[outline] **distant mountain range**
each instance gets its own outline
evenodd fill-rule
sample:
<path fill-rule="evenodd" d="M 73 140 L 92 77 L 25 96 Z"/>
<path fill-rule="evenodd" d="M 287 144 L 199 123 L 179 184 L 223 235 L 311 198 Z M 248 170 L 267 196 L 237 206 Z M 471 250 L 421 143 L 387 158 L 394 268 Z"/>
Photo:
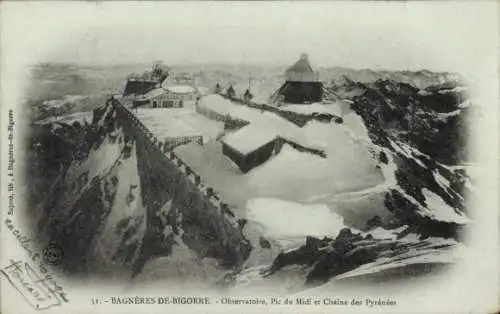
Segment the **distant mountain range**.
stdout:
<path fill-rule="evenodd" d="M 106 92 L 110 93 L 121 92 L 124 87 L 126 77 L 133 73 L 140 73 L 151 69 L 152 64 L 100 65 L 84 66 L 73 64 L 44 63 L 30 67 L 31 76 L 26 95 L 29 100 L 51 100 L 70 94 L 76 94 L 85 95 Z M 197 80 L 198 84 L 205 86 L 212 86 L 218 83 L 225 85 L 231 84 L 247 88 L 250 80 L 253 87 L 260 91 L 260 86 L 265 85 L 271 88 L 279 87 L 283 80 L 286 67 L 282 66 L 268 66 L 217 64 L 172 66 L 172 71 L 191 73 Z M 409 84 L 421 89 L 431 85 L 441 84 L 448 81 L 457 81 L 461 79 L 458 74 L 446 72 L 432 72 L 427 70 L 413 71 L 377 71 L 369 69 L 351 69 L 340 67 L 319 67 L 320 79 L 328 84 L 345 76 L 354 81 L 365 83 L 375 81 L 379 79 L 386 79 Z"/>

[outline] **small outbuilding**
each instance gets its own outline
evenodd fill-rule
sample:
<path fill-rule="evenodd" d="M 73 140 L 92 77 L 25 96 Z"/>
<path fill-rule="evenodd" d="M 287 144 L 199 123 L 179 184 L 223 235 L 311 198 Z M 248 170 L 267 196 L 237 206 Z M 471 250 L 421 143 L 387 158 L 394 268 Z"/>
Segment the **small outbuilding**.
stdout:
<path fill-rule="evenodd" d="M 233 161 L 240 169 L 244 173 L 245 173 L 267 161 L 273 154 L 275 150 L 276 139 L 277 137 L 275 133 L 270 132 L 261 126 L 252 124 L 250 124 L 233 133 L 227 135 L 221 139 L 223 154 Z"/>

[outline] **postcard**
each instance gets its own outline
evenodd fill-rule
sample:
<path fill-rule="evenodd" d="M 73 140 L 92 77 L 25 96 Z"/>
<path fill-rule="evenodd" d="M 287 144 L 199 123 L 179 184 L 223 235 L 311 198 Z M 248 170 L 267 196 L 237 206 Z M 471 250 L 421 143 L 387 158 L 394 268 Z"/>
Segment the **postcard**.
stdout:
<path fill-rule="evenodd" d="M 303 1 L 31 2 L 4 1 L 0 6 L 1 112 L 1 215 L 0 300 L 2 313 L 405 313 L 495 313 L 500 310 L 499 235 L 499 72 L 499 4 L 494 1 L 379 1 Z"/>

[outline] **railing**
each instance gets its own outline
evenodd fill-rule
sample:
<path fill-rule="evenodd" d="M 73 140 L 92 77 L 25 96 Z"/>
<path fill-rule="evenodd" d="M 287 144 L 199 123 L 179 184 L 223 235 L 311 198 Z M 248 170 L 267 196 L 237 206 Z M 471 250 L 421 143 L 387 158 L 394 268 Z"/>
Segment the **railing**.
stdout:
<path fill-rule="evenodd" d="M 313 119 L 312 115 L 307 115 L 289 111 L 282 110 L 278 108 L 264 104 L 260 104 L 250 101 L 246 101 L 239 98 L 231 97 L 231 98 L 224 94 L 218 94 L 221 96 L 235 103 L 252 108 L 258 110 L 270 112 L 275 114 L 295 124 L 300 127 L 303 127 L 305 124 Z"/>
<path fill-rule="evenodd" d="M 115 99 L 111 99 L 112 104 L 117 111 L 118 112 L 126 116 L 139 130 L 143 132 L 154 148 L 176 167 L 176 169 L 182 173 L 198 190 L 202 196 L 206 198 L 218 211 L 222 215 L 228 215 L 232 217 L 235 217 L 228 204 L 222 201 L 212 188 L 207 186 L 203 183 L 200 175 L 196 174 L 192 168 L 190 167 L 179 157 L 175 153 L 169 146 L 168 141 L 159 141 L 142 123 L 134 114 Z M 196 137 L 189 137 L 190 139 L 195 138 L 196 141 L 202 141 L 201 135 Z M 237 225 L 237 221 L 231 221 Z"/>
<path fill-rule="evenodd" d="M 299 126 L 299 127 L 303 127 L 308 122 L 314 120 L 322 121 L 320 117 L 315 116 L 312 114 L 307 114 L 299 113 L 278 108 L 264 104 L 260 104 L 250 101 L 246 101 L 240 98 L 230 97 L 220 92 L 219 95 L 235 103 L 259 110 L 271 112 Z M 342 118 L 336 115 L 332 114 L 333 120 L 337 123 L 342 123 Z"/>

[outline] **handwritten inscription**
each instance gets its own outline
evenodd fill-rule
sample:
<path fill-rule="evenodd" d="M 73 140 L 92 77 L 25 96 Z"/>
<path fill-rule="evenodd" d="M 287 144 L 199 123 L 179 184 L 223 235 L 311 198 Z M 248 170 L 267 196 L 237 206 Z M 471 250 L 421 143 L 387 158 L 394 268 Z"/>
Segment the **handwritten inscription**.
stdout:
<path fill-rule="evenodd" d="M 65 294 L 62 290 L 62 287 L 58 286 L 50 275 L 40 276 L 28 263 L 17 260 L 10 260 L 10 264 L 2 269 L 1 268 L 0 272 L 5 276 L 9 282 L 22 296 L 34 309 L 41 310 L 60 305 L 63 301 L 66 302 Z"/>
<path fill-rule="evenodd" d="M 32 307 L 38 310 L 46 309 L 55 306 L 68 302 L 66 295 L 63 289 L 49 273 L 48 265 L 60 263 L 63 257 L 62 251 L 59 247 L 52 245 L 47 246 L 46 249 L 42 255 L 33 247 L 31 238 L 23 234 L 22 230 L 16 227 L 13 218 L 16 204 L 15 199 L 16 194 L 14 175 L 15 168 L 14 133 L 14 110 L 9 110 L 9 120 L 7 128 L 8 135 L 7 137 L 9 150 L 8 151 L 7 180 L 8 208 L 7 217 L 4 221 L 7 230 L 13 235 L 24 250 L 29 254 L 29 261 L 23 261 L 16 259 L 10 259 L 10 263 L 6 266 L 0 269 L 0 272 L 6 279 L 21 295 Z"/>
<path fill-rule="evenodd" d="M 31 238 L 22 234 L 22 231 L 15 227 L 13 220 L 6 218 L 5 223 L 7 228 L 16 238 L 21 246 L 29 255 L 31 261 L 21 261 L 11 259 L 9 265 L 0 270 L 3 275 L 16 290 L 36 309 L 44 309 L 64 303 L 68 302 L 67 296 L 63 289 L 50 274 L 48 266 L 44 260 L 44 256 L 35 250 L 32 246 Z M 55 254 L 52 250 L 51 254 Z"/>

